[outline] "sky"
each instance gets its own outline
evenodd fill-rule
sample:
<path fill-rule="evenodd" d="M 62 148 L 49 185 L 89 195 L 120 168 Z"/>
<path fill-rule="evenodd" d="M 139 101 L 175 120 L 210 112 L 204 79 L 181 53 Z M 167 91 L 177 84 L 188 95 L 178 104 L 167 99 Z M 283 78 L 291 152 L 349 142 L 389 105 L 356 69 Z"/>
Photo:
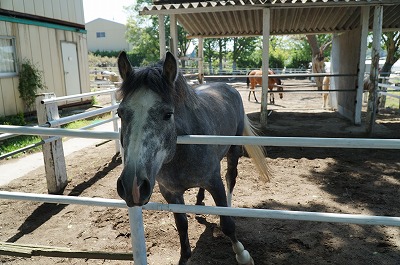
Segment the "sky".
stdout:
<path fill-rule="evenodd" d="M 98 18 L 102 18 L 124 24 L 126 24 L 127 19 L 127 15 L 123 7 L 128 6 L 134 4 L 135 0 L 117 0 L 109 1 L 87 0 L 83 0 L 84 13 L 85 19 L 85 23 L 86 23 Z"/>

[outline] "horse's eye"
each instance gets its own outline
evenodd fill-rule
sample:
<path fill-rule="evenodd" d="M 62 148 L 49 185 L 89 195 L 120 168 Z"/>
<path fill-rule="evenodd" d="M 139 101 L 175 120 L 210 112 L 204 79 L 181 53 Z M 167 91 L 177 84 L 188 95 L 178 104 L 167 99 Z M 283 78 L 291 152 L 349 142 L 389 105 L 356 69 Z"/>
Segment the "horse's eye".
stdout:
<path fill-rule="evenodd" d="M 165 121 L 170 120 L 173 114 L 173 112 L 169 112 L 165 114 L 163 118 Z"/>

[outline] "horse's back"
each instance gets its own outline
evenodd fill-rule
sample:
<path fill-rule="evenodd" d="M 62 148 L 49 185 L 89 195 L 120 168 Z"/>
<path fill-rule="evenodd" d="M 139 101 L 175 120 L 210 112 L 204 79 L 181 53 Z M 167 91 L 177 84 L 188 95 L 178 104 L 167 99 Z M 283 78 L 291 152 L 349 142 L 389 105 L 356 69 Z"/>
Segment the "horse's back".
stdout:
<path fill-rule="evenodd" d="M 225 83 L 209 83 L 209 84 L 198 86 L 195 91 L 201 103 L 201 110 L 204 116 L 204 122 L 210 124 L 214 124 L 215 129 L 220 129 L 216 131 L 216 134 L 233 135 L 240 133 L 242 128 L 237 128 L 243 126 L 244 109 L 240 93 L 233 87 Z"/>
<path fill-rule="evenodd" d="M 251 85 L 251 89 L 254 89 L 257 84 L 261 85 L 262 83 L 262 71 L 260 70 L 253 70 L 248 74 L 249 76 L 249 81 Z"/>

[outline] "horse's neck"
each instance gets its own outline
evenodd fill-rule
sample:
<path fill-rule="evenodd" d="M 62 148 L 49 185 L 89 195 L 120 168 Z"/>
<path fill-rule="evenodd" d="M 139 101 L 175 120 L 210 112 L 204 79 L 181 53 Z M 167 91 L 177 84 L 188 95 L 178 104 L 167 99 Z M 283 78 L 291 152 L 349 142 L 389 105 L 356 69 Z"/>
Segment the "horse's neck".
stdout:
<path fill-rule="evenodd" d="M 192 133 L 193 128 L 193 124 L 194 124 L 198 121 L 200 112 L 201 112 L 200 107 L 200 101 L 197 95 L 192 87 L 184 80 L 184 83 L 180 82 L 176 88 L 180 91 L 179 96 L 175 102 L 175 115 L 176 127 L 178 135 L 183 135 Z"/>

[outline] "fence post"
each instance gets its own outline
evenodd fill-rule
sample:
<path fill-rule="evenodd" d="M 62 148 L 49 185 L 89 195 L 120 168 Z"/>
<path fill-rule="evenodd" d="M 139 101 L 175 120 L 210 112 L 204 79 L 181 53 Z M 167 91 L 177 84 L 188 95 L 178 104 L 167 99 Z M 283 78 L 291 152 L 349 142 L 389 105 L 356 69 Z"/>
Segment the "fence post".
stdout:
<path fill-rule="evenodd" d="M 112 94 L 111 92 L 111 105 L 113 105 L 113 106 L 117 104 L 116 93 L 116 91 L 115 90 Z M 120 153 L 121 151 L 120 142 L 118 138 L 116 141 L 115 139 L 115 147 L 116 153 Z M 113 119 L 113 127 L 114 131 L 119 133 L 119 131 L 118 120 Z M 112 110 L 111 113 L 112 118 L 117 118 L 117 112 L 116 110 Z"/>
<path fill-rule="evenodd" d="M 42 148 L 43 153 L 46 177 L 47 182 L 48 194 L 62 194 L 67 184 L 67 179 L 66 166 L 62 142 L 62 137 L 56 140 L 49 143 L 45 143 Z M 55 97 L 55 93 L 44 93 L 37 96 L 36 100 L 36 104 L 38 123 L 40 125 L 44 124 L 48 121 L 59 119 L 59 116 L 57 103 L 45 104 L 41 104 L 41 100 Z M 44 139 L 49 137 L 41 137 Z"/>

